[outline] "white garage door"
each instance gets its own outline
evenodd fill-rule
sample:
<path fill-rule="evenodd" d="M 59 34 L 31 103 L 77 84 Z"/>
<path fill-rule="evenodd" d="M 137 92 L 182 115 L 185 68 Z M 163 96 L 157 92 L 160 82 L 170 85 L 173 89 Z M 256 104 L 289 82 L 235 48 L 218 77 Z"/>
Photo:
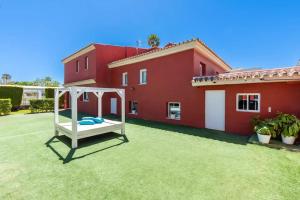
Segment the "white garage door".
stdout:
<path fill-rule="evenodd" d="M 212 129 L 224 131 L 225 129 L 225 91 L 223 90 L 206 90 L 205 93 L 205 127 L 209 129 Z"/>

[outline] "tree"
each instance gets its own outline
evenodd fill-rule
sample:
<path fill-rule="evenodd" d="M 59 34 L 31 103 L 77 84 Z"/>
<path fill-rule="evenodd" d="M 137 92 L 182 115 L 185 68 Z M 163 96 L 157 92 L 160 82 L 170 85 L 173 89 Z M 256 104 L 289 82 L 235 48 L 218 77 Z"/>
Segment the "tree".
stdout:
<path fill-rule="evenodd" d="M 40 86 L 53 87 L 57 87 L 61 84 L 59 82 L 52 79 L 51 77 L 47 76 L 44 78 L 37 78 L 36 80 L 32 81 L 19 81 L 14 83 L 17 85 L 21 85 L 36 86 Z"/>
<path fill-rule="evenodd" d="M 148 45 L 152 47 L 153 48 L 154 47 L 158 47 L 160 44 L 160 38 L 155 34 L 150 34 L 148 37 Z"/>
<path fill-rule="evenodd" d="M 11 77 L 12 78 L 10 74 L 2 74 L 2 82 L 5 86 L 7 84 L 11 81 Z"/>

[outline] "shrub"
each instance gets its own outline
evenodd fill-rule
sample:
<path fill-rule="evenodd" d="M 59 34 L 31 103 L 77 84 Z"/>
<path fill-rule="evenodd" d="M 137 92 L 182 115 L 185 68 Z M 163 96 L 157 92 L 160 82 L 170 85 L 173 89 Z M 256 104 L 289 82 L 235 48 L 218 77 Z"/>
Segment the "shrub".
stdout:
<path fill-rule="evenodd" d="M 46 88 L 45 91 L 45 97 L 48 98 L 54 98 L 54 88 Z"/>
<path fill-rule="evenodd" d="M 0 99 L 11 99 L 11 103 L 13 108 L 17 108 L 20 107 L 22 100 L 23 92 L 23 88 L 18 86 L 0 86 Z"/>
<path fill-rule="evenodd" d="M 53 88 L 46 88 L 45 91 L 45 97 L 48 98 L 54 98 L 54 93 L 55 89 Z M 59 107 L 62 108 L 64 107 L 64 95 L 60 97 L 59 100 Z"/>
<path fill-rule="evenodd" d="M 271 135 L 272 137 L 276 137 L 277 135 L 278 130 L 278 126 L 277 119 L 269 119 L 261 120 L 259 116 L 255 116 L 251 119 L 251 123 L 254 128 L 254 131 L 260 134 L 265 135 Z"/>
<path fill-rule="evenodd" d="M 11 101 L 10 99 L 0 99 L 0 115 L 6 115 L 10 114 L 12 106 Z"/>
<path fill-rule="evenodd" d="M 47 98 L 43 99 L 34 99 L 30 100 L 30 109 L 32 113 L 47 112 L 53 111 L 54 109 L 54 99 L 52 98 Z"/>
<path fill-rule="evenodd" d="M 300 121 L 295 115 L 280 113 L 279 112 L 276 118 L 278 125 L 278 133 L 281 134 L 286 137 L 288 136 L 292 136 L 297 137 L 300 130 Z"/>
<path fill-rule="evenodd" d="M 262 127 L 257 130 L 257 134 L 258 133 L 262 135 L 271 135 L 271 133 L 270 129 L 266 126 Z"/>

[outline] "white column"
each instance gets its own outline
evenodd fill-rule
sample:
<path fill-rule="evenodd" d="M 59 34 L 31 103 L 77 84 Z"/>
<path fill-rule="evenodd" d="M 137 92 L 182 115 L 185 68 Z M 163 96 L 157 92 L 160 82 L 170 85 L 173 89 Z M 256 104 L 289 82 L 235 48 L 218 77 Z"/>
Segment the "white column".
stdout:
<path fill-rule="evenodd" d="M 77 148 L 78 144 L 77 139 L 77 90 L 75 88 L 71 88 L 71 93 L 70 91 L 71 96 L 72 108 L 71 106 L 72 118 L 72 148 Z"/>
<path fill-rule="evenodd" d="M 121 90 L 121 115 L 122 125 L 121 134 L 125 135 L 125 90 Z"/>
<path fill-rule="evenodd" d="M 57 89 L 55 89 L 54 96 L 54 122 L 55 132 L 55 136 L 58 136 L 58 132 L 56 128 L 56 124 L 60 123 L 59 122 L 59 115 L 58 117 L 59 113 L 59 90 Z"/>
<path fill-rule="evenodd" d="M 103 93 L 101 92 L 99 92 L 97 96 L 98 100 L 98 117 L 102 117 L 102 99 Z"/>

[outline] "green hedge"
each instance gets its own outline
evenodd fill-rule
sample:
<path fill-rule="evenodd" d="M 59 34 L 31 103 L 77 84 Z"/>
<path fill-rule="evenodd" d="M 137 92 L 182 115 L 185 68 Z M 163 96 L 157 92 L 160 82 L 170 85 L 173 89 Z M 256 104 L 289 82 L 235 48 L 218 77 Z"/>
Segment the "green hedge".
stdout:
<path fill-rule="evenodd" d="M 48 98 L 54 98 L 54 88 L 46 88 L 45 91 L 45 97 Z"/>
<path fill-rule="evenodd" d="M 30 100 L 30 109 L 32 113 L 47 112 L 53 111 L 54 109 L 54 99 L 52 98 L 48 98 L 44 99 L 34 99 Z"/>
<path fill-rule="evenodd" d="M 11 99 L 11 103 L 13 108 L 19 107 L 21 104 L 23 93 L 23 89 L 22 87 L 14 86 L 0 86 L 0 99 Z"/>
<path fill-rule="evenodd" d="M 45 91 L 45 97 L 48 98 L 54 98 L 54 93 L 55 89 L 53 88 L 46 88 Z M 61 98 L 60 96 L 59 103 L 59 107 L 62 108 L 64 107 L 64 94 Z"/>
<path fill-rule="evenodd" d="M 10 114 L 12 106 L 11 101 L 11 99 L 0 99 L 0 115 L 6 115 Z"/>

